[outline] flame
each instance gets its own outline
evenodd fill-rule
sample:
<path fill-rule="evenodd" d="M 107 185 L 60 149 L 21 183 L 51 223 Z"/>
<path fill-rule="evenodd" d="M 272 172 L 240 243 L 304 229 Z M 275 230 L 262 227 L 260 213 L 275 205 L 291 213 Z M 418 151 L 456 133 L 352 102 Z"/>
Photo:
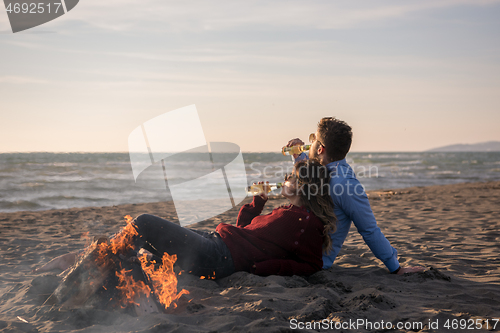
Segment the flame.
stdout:
<path fill-rule="evenodd" d="M 190 294 L 187 290 L 183 289 L 177 294 L 177 278 L 173 268 L 173 266 L 177 259 L 176 255 L 171 256 L 167 253 L 164 253 L 160 267 L 156 270 L 153 263 L 148 262 L 146 256 L 142 256 L 140 259 L 142 269 L 148 277 L 155 293 L 159 301 L 166 309 L 172 304 L 174 308 L 178 306 L 175 302 L 184 294 Z"/>
<path fill-rule="evenodd" d="M 125 254 L 129 250 L 134 249 L 132 241 L 133 237 L 138 235 L 138 231 L 133 223 L 133 219 L 130 215 L 126 215 L 125 218 L 127 224 L 115 237 L 111 239 L 111 245 L 110 243 L 112 253 L 116 255 L 117 254 Z"/>
<path fill-rule="evenodd" d="M 204 276 L 200 276 L 200 279 L 210 279 L 214 280 L 216 278 L 215 275 L 215 271 L 213 271 L 212 275 Z"/>
<path fill-rule="evenodd" d="M 156 269 L 154 263 L 149 263 L 146 256 L 140 257 L 141 266 L 148 278 L 154 292 L 159 302 L 167 309 L 170 305 L 177 307 L 176 301 L 184 294 L 190 294 L 187 290 L 183 289 L 177 294 L 177 278 L 173 266 L 177 259 L 176 255 L 171 256 L 165 253 L 160 266 Z M 128 215 L 124 217 L 127 223 L 125 227 L 113 238 L 108 242 L 102 242 L 97 245 L 97 256 L 96 263 L 100 269 L 104 269 L 112 264 L 113 258 L 119 254 L 126 254 L 129 250 L 134 249 L 133 238 L 138 235 L 132 216 Z M 122 269 L 115 273 L 119 281 L 117 288 L 122 293 L 121 302 L 123 308 L 130 304 L 134 304 L 138 305 L 136 301 L 139 296 L 144 293 L 148 298 L 152 291 L 150 287 L 142 281 L 135 281 L 130 273 L 131 270 Z"/>
<path fill-rule="evenodd" d="M 102 242 L 97 245 L 97 250 L 98 254 L 96 260 L 99 267 L 105 267 L 109 265 L 111 261 L 111 254 L 117 255 L 118 254 L 126 254 L 127 251 L 134 248 L 132 240 L 134 236 L 138 235 L 138 232 L 133 223 L 133 219 L 130 215 L 126 215 L 125 218 L 127 224 L 117 235 L 108 242 Z"/>
<path fill-rule="evenodd" d="M 129 304 L 134 304 L 138 306 L 140 305 L 134 301 L 142 294 L 143 294 L 149 297 L 151 290 L 149 286 L 142 281 L 135 281 L 131 275 L 129 274 L 132 270 L 121 269 L 115 273 L 119 280 L 119 284 L 116 288 L 121 291 L 121 297 L 122 307 L 125 308 Z"/>

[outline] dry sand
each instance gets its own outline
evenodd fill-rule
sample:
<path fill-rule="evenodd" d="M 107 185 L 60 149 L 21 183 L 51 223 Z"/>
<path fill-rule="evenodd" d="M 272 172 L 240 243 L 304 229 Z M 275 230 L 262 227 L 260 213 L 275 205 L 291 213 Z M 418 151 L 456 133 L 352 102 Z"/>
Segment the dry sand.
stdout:
<path fill-rule="evenodd" d="M 65 310 L 41 304 L 58 284 L 57 272 L 37 276 L 29 272 L 54 257 L 85 246 L 83 235 L 112 234 L 124 225 L 123 216 L 149 213 L 174 220 L 175 213 L 171 204 L 159 203 L 0 214 L 0 241 L 1 247 L 0 276 L 0 330 L 8 332 L 228 332 L 292 332 L 290 320 L 305 322 L 326 320 L 346 325 L 349 321 L 368 320 L 374 325 L 372 330 L 362 326 L 342 331 L 387 331 L 376 327 L 383 321 L 411 325 L 420 321 L 424 327 L 413 329 L 419 332 L 454 332 L 460 330 L 444 327 L 447 320 L 450 325 L 464 323 L 474 332 L 489 331 L 500 316 L 500 182 L 489 182 L 413 188 L 390 191 L 375 191 L 369 193 L 371 203 L 381 229 L 399 253 L 401 265 L 422 265 L 430 268 L 427 272 L 404 276 L 391 275 L 373 255 L 353 227 L 333 267 L 308 277 L 261 277 L 241 272 L 220 280 L 201 280 L 185 274 L 180 277 L 179 286 L 190 291 L 189 297 L 183 296 L 178 308 L 167 314 L 153 314 L 143 317 L 136 317 L 115 311 L 98 311 L 91 309 Z M 191 227 L 212 230 L 222 221 L 234 223 L 238 209 L 232 210 Z M 268 201 L 266 212 L 283 203 L 283 198 Z M 305 329 L 301 331 L 341 331 L 337 329 Z M 438 329 L 430 328 L 429 322 L 438 323 Z M 500 331 L 500 322 L 495 330 Z"/>

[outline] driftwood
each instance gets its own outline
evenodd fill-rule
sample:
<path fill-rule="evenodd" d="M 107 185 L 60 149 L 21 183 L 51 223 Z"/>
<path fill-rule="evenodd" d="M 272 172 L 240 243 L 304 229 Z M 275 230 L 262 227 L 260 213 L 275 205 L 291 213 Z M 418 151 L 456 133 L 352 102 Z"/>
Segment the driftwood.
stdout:
<path fill-rule="evenodd" d="M 118 281 L 116 274 L 117 270 L 125 269 L 130 271 L 135 281 L 142 281 L 148 285 L 147 279 L 139 263 L 133 262 L 129 262 L 125 257 L 113 255 L 110 253 L 106 256 L 105 260 L 99 259 L 99 244 L 104 243 L 110 244 L 108 238 L 104 237 L 97 237 L 79 258 L 77 262 L 69 269 L 56 289 L 51 296 L 47 299 L 46 303 L 51 304 L 59 304 L 62 308 L 71 309 L 87 307 L 106 309 L 120 309 L 125 311 L 134 313 L 139 316 L 150 313 L 159 312 L 162 307 L 157 305 L 156 300 L 154 295 L 141 295 L 136 298 L 133 304 L 123 304 L 121 301 L 120 293 L 117 289 Z"/>
<path fill-rule="evenodd" d="M 108 264 L 100 267 L 96 264 L 98 257 L 98 244 L 110 242 L 107 238 L 98 238 L 91 244 L 81 256 L 75 265 L 71 267 L 57 288 L 51 296 L 52 300 L 66 308 L 73 308 L 83 306 L 88 299 L 101 287 L 108 276 L 114 263 L 111 259 Z"/>

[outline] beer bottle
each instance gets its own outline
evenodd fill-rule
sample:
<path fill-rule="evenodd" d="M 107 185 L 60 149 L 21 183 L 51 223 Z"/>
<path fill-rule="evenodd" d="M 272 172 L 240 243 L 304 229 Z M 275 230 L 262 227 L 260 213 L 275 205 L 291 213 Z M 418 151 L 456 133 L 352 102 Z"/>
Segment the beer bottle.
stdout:
<path fill-rule="evenodd" d="M 286 146 L 282 148 L 282 154 L 286 156 L 289 155 L 299 154 L 301 153 L 309 150 L 311 145 L 300 145 L 302 146 L 295 145 L 297 146 L 287 147 Z"/>
<path fill-rule="evenodd" d="M 247 187 L 247 195 L 249 195 L 253 196 L 262 194 L 264 191 L 264 186 L 267 186 L 267 193 L 282 187 L 284 183 L 267 183 L 265 184 L 254 184 Z"/>

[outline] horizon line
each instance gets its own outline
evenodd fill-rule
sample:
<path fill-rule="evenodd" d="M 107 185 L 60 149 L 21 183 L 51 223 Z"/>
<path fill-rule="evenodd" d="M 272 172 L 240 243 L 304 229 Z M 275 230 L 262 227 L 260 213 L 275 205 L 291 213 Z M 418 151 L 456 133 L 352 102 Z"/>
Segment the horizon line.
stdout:
<path fill-rule="evenodd" d="M 0 151 L 0 154 L 22 154 L 39 153 L 62 154 L 131 154 L 127 151 Z M 462 152 L 499 152 L 497 151 L 431 151 L 437 148 L 434 148 L 426 150 L 409 150 L 405 151 L 399 150 L 388 150 L 366 151 L 358 150 L 360 151 L 351 151 L 348 153 L 434 153 L 449 152 L 453 153 Z M 240 151 L 244 154 L 253 153 L 270 153 L 281 154 L 281 151 Z M 131 152 L 135 154 L 139 153 L 148 154 L 143 152 Z M 158 152 L 161 153 L 170 153 L 168 152 Z M 190 152 L 193 153 L 202 153 L 200 152 Z M 179 154 L 176 151 L 175 154 Z M 186 153 L 191 153 L 189 152 L 183 152 Z"/>

